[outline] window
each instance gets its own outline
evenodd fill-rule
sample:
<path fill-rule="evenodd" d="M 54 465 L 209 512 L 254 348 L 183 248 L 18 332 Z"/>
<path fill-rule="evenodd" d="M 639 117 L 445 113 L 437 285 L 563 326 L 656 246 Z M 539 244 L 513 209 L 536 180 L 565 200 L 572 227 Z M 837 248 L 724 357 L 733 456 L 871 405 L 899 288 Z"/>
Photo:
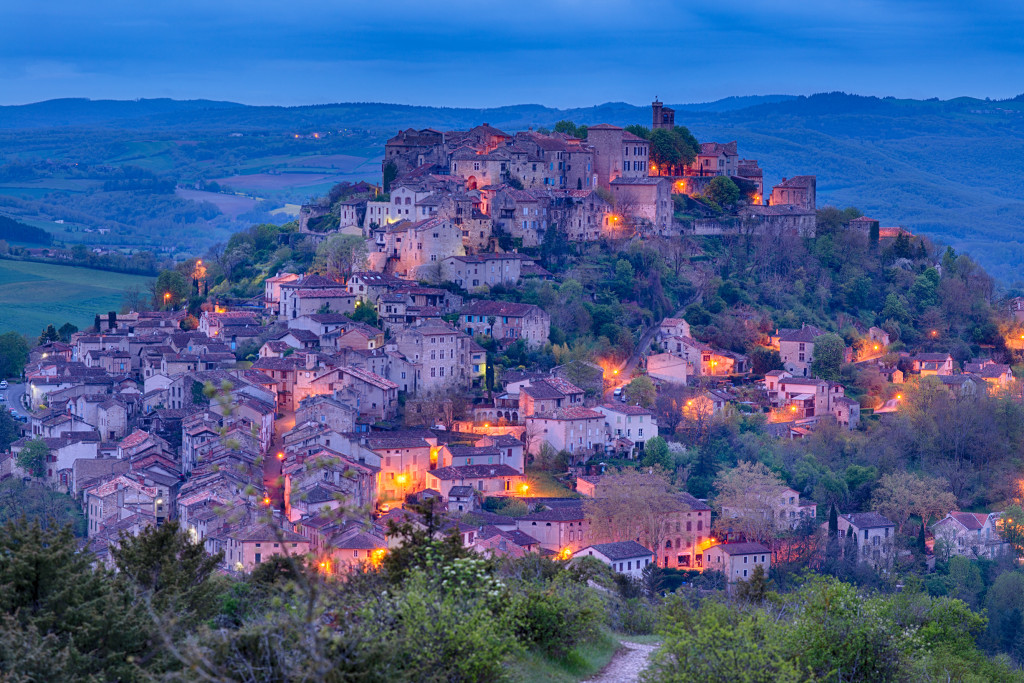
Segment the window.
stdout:
<path fill-rule="evenodd" d="M 260 564 L 261 562 L 261 553 L 256 553 L 254 557 L 254 560 L 256 564 Z"/>

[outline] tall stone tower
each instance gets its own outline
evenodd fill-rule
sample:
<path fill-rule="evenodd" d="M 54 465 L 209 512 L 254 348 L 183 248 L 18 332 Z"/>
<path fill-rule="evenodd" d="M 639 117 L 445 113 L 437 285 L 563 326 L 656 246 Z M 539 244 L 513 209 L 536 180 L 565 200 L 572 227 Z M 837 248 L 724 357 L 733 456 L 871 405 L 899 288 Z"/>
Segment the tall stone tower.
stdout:
<path fill-rule="evenodd" d="M 665 106 L 656 99 L 652 103 L 652 130 L 665 129 L 670 130 L 674 128 L 674 110 Z"/>

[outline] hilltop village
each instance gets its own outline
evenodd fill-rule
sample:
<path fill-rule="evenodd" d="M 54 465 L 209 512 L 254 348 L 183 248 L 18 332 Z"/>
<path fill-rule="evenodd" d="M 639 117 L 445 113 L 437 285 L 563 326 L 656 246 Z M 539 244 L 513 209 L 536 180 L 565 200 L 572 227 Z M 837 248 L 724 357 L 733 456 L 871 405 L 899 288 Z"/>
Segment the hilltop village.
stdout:
<path fill-rule="evenodd" d="M 91 330 L 43 334 L 7 395 L 22 434 L 0 458 L 0 475 L 29 479 L 70 495 L 84 511 L 89 550 L 106 563 L 123 536 L 175 521 L 230 573 L 248 573 L 278 554 L 306 556 L 327 575 L 378 563 L 402 543 L 399 524 L 425 525 L 423 505 L 440 515 L 435 531 L 486 557 L 595 558 L 617 573 L 639 579 L 650 566 L 718 577 L 708 585 L 729 590 L 781 567 L 823 567 L 830 537 L 844 539 L 839 554 L 881 576 L 958 557 L 1007 558 L 1016 548 L 1002 534 L 1002 508 L 980 508 L 1011 498 L 981 486 L 970 454 L 912 475 L 880 456 L 868 464 L 843 464 L 833 453 L 867 447 L 925 405 L 992 414 L 999 401 L 1020 403 L 1020 384 L 1012 372 L 1022 300 L 992 306 L 991 283 L 965 258 L 859 213 L 817 208 L 815 176 L 793 175 L 766 189 L 758 161 L 742 158 L 736 142 L 699 142 L 656 100 L 650 126 L 572 125 L 507 133 L 484 123 L 468 131 L 402 130 L 385 144 L 381 185 L 344 185 L 303 208 L 295 227 L 250 235 L 160 276 L 147 303 L 97 317 Z M 832 309 L 821 304 L 830 276 L 796 277 L 808 252 L 838 273 L 853 253 L 888 273 L 888 294 L 862 272 L 849 273 Z M 919 487 L 913 504 L 877 492 L 901 486 Z M 758 279 L 751 295 L 733 286 L 730 272 Z M 610 269 L 596 274 L 596 255 L 603 248 Z M 778 315 L 762 313 L 772 296 Z"/>

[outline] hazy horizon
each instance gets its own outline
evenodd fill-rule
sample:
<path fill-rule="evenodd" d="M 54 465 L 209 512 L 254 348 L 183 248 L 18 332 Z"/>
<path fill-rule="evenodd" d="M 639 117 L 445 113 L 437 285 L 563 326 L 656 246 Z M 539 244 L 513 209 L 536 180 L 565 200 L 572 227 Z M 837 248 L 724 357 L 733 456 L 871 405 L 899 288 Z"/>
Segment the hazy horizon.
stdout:
<path fill-rule="evenodd" d="M 648 103 L 655 95 L 667 103 L 704 103 L 735 96 L 841 91 L 871 96 L 924 99 L 966 96 L 1004 100 L 1024 92 L 1024 5 L 1003 0 L 979 2 L 968 7 L 950 0 L 823 0 L 811 6 L 770 0 L 723 0 L 711 6 L 691 7 L 663 0 L 570 0 L 479 3 L 452 0 L 438 7 L 404 0 L 373 6 L 299 0 L 285 7 L 269 0 L 224 0 L 214 3 L 185 0 L 170 6 L 103 0 L 88 4 L 52 0 L 44 22 L 30 3 L 5 9 L 8 37 L 0 47 L 0 104 L 24 104 L 59 98 L 132 100 L 142 98 L 205 99 L 280 106 L 349 102 L 390 102 L 422 106 L 487 107 L 530 102 L 563 109 L 584 102 Z"/>

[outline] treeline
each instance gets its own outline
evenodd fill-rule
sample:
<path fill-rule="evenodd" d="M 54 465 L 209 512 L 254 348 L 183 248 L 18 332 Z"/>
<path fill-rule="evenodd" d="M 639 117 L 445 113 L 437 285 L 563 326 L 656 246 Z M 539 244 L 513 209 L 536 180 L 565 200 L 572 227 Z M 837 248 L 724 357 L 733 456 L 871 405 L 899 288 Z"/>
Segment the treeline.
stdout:
<path fill-rule="evenodd" d="M 48 245 L 52 243 L 53 239 L 51 234 L 40 228 L 24 224 L 4 215 L 0 215 L 0 239 L 7 241 L 22 242 L 35 244 Z"/>
<path fill-rule="evenodd" d="M 531 554 L 519 559 L 489 559 L 462 548 L 457 535 L 433 536 L 438 527 L 428 511 L 424 528 L 392 527 L 401 544 L 342 578 L 326 577 L 327 561 L 309 562 L 294 556 L 269 556 L 251 573 L 227 577 L 216 570 L 222 556 L 209 556 L 172 522 L 124 537 L 110 550 L 115 573 L 80 549 L 70 532 L 21 521 L 0 526 L 0 670 L 13 680 L 202 680 L 443 681 L 483 683 L 538 678 L 577 678 L 595 673 L 617 647 L 613 633 L 631 635 L 660 634 L 664 641 L 643 678 L 651 683 L 685 680 L 778 681 L 944 680 L 1024 681 L 1005 658 L 988 658 L 974 643 L 986 620 L 955 598 L 927 596 L 918 583 L 908 582 L 901 593 L 865 592 L 831 578 L 811 580 L 791 594 L 775 594 L 760 572 L 738 585 L 735 597 L 727 598 L 712 576 L 692 577 L 693 583 L 670 592 L 667 572 L 650 565 L 639 580 L 630 579 L 589 558 L 566 564 Z"/>

